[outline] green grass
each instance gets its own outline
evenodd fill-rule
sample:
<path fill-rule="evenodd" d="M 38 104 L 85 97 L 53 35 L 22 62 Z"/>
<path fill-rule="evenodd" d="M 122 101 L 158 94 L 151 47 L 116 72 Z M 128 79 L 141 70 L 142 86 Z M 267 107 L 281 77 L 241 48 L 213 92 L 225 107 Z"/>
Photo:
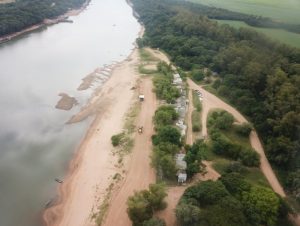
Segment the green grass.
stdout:
<path fill-rule="evenodd" d="M 247 181 L 253 185 L 258 185 L 266 187 L 271 187 L 263 174 L 260 170 L 259 168 L 245 167 L 245 172 L 242 172 L 241 175 L 243 175 Z M 232 161 L 228 159 L 224 158 L 216 158 L 213 162 L 213 167 L 218 173 L 223 174 L 225 173 L 227 168 L 230 164 Z"/>
<path fill-rule="evenodd" d="M 202 108 L 202 105 L 199 98 L 195 92 L 193 91 L 192 95 L 193 97 L 193 104 L 197 111 L 200 112 L 201 112 Z"/>
<path fill-rule="evenodd" d="M 253 29 L 264 34 L 273 40 L 278 41 L 291 46 L 300 48 L 300 34 L 298 34 L 290 32 L 280 29 L 262 28 L 254 27 L 250 26 L 245 23 L 241 21 L 220 20 L 219 20 L 216 21 L 220 24 L 227 24 L 233 27 L 238 28 L 243 27 Z M 300 24 L 300 20 L 299 18 L 299 22 Z"/>
<path fill-rule="evenodd" d="M 300 0 L 285 0 L 287 1 L 279 0 L 189 0 L 189 1 L 206 5 L 227 9 L 232 11 L 239 12 L 247 14 L 257 15 L 271 18 L 275 20 L 290 23 L 299 23 L 300 19 Z"/>
<path fill-rule="evenodd" d="M 154 56 L 148 51 L 146 49 L 142 48 L 143 49 L 139 49 L 140 56 L 142 61 L 159 61 L 159 59 Z"/>
<path fill-rule="evenodd" d="M 252 148 L 251 147 L 251 145 L 248 137 L 246 137 L 242 136 L 235 131 L 234 125 L 228 130 L 222 130 L 223 134 L 228 138 L 233 141 L 234 141 L 244 147 Z"/>
<path fill-rule="evenodd" d="M 193 132 L 200 132 L 202 127 L 201 121 L 200 112 L 199 112 L 196 110 L 195 109 L 192 113 L 192 128 Z"/>
<path fill-rule="evenodd" d="M 148 69 L 144 67 L 148 65 L 146 65 L 140 64 L 138 68 L 140 74 L 144 74 L 151 75 L 157 73 L 157 70 L 152 69 Z"/>

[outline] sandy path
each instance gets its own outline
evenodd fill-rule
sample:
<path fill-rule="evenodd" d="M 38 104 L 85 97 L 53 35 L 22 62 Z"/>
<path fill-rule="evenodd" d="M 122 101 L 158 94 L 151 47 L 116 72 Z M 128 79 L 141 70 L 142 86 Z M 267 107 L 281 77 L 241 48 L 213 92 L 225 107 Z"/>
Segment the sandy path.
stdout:
<path fill-rule="evenodd" d="M 193 82 L 192 80 L 188 79 L 188 83 L 191 89 L 197 89 L 201 91 L 203 95 L 203 99 L 202 122 L 202 132 L 204 136 L 207 136 L 207 116 L 210 110 L 218 108 L 223 109 L 227 111 L 232 114 L 239 123 L 247 122 L 247 120 L 235 109 L 214 95 L 208 92 L 204 89 Z M 256 132 L 252 131 L 250 135 L 250 142 L 252 147 L 260 154 L 260 158 L 261 162 L 260 168 L 270 184 L 273 190 L 281 196 L 284 197 L 286 196 L 284 191 L 272 169 L 265 155 L 263 148 L 259 139 Z"/>
<path fill-rule="evenodd" d="M 91 213 L 93 208 L 99 206 L 99 199 L 105 195 L 105 190 L 110 184 L 111 178 L 117 171 L 113 164 L 117 161 L 111 152 L 112 148 L 110 139 L 112 135 L 120 132 L 122 128 L 124 116 L 131 104 L 134 93 L 130 88 L 135 85 L 137 74 L 135 69 L 138 62 L 138 52 L 136 49 L 130 57 L 132 59 L 125 61 L 114 70 L 111 77 L 94 98 L 96 117 L 70 166 L 70 171 L 61 187 L 59 189 L 60 200 L 59 204 L 46 210 L 44 214 L 45 225 L 78 226 L 83 226 L 94 225 L 90 218 Z"/>
<path fill-rule="evenodd" d="M 114 194 L 105 220 L 103 226 L 129 226 L 133 225 L 128 216 L 126 211 L 127 207 L 126 202 L 129 196 L 133 195 L 134 191 L 137 191 L 147 189 L 150 183 L 155 183 L 155 171 L 150 165 L 150 155 L 152 151 L 152 146 L 151 137 L 154 133 L 152 119 L 157 106 L 155 94 L 152 91 L 152 80 L 148 78 L 141 80 L 140 89 L 145 96 L 145 100 L 142 104 L 140 113 L 137 120 L 137 125 L 145 127 L 142 134 L 136 134 L 134 147 L 128 163 L 129 165 L 128 172 L 118 191 Z"/>

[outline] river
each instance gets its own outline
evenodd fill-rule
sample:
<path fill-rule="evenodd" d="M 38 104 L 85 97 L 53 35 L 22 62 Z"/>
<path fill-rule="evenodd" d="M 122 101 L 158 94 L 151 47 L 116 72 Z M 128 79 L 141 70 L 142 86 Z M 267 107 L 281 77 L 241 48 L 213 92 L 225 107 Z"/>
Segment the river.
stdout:
<path fill-rule="evenodd" d="M 80 143 L 92 119 L 74 124 L 65 124 L 65 122 L 85 104 L 94 88 L 84 91 L 77 91 L 82 78 L 101 66 L 125 59 L 133 47 L 133 43 L 138 34 L 140 26 L 132 14 L 132 9 L 126 4 L 125 0 L 92 0 L 89 6 L 79 16 L 69 17 L 74 23 L 62 23 L 50 26 L 20 37 L 10 42 L 0 45 L 0 104 L 1 108 L 0 119 L 0 226 L 40 226 L 40 215 L 46 202 L 55 197 L 58 185 L 53 178 L 64 178 L 69 162 Z M 75 97 L 80 104 L 70 111 L 59 110 L 54 107 L 60 98 L 58 95 L 61 91 Z"/>

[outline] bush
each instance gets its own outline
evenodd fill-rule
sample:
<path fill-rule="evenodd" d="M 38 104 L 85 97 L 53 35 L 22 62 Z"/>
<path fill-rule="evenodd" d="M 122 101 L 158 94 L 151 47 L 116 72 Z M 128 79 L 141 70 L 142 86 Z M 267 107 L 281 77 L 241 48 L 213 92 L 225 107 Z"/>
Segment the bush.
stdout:
<path fill-rule="evenodd" d="M 231 128 L 232 125 L 234 121 L 234 117 L 229 113 L 225 111 L 216 112 L 216 111 L 210 115 L 209 122 L 209 126 L 212 126 L 219 129 L 225 130 Z"/>
<path fill-rule="evenodd" d="M 238 144 L 231 142 L 228 138 L 214 130 L 214 132 L 212 136 L 212 143 L 211 147 L 213 152 L 219 155 L 225 156 L 230 158 L 234 160 L 241 160 L 242 163 L 246 166 L 252 166 L 256 167 L 259 166 L 260 162 L 259 154 L 252 149 L 250 148 L 245 148 L 242 146 Z"/>
<path fill-rule="evenodd" d="M 235 131 L 242 136 L 247 137 L 249 136 L 251 131 L 252 131 L 252 126 L 248 123 L 244 123 L 241 125 L 235 125 Z"/>
<path fill-rule="evenodd" d="M 239 154 L 239 156 L 243 164 L 247 166 L 254 167 L 252 166 L 258 167 L 260 163 L 260 159 L 259 154 L 252 149 L 248 148 L 249 149 L 243 149 Z"/>
<path fill-rule="evenodd" d="M 247 182 L 244 179 L 239 173 L 228 173 L 221 176 L 220 181 L 224 184 L 226 188 L 232 195 L 237 196 L 241 196 L 243 192 L 248 191 L 246 192 L 250 191 L 251 185 Z"/>
<path fill-rule="evenodd" d="M 205 76 L 203 70 L 196 70 L 194 69 L 191 74 L 191 75 L 193 79 L 193 80 L 197 81 L 201 81 L 203 80 Z"/>
<path fill-rule="evenodd" d="M 242 203 L 244 207 L 247 216 L 252 223 L 256 225 L 263 225 L 272 226 L 276 223 L 279 213 L 280 201 L 276 194 L 272 190 L 268 188 L 263 187 L 253 186 L 249 192 L 244 192 L 242 196 Z"/>
<path fill-rule="evenodd" d="M 127 212 L 134 225 L 138 226 L 143 224 L 143 222 L 148 220 L 152 218 L 153 214 L 153 211 L 157 210 L 161 210 L 167 206 L 163 200 L 166 196 L 165 186 L 162 184 L 150 184 L 149 186 L 149 190 L 144 190 L 137 192 L 135 192 L 133 196 L 130 196 L 127 201 Z"/>
<path fill-rule="evenodd" d="M 152 218 L 148 220 L 143 222 L 142 226 L 166 226 L 166 224 L 164 220 L 157 218 Z"/>
<path fill-rule="evenodd" d="M 157 134 L 152 137 L 152 141 L 154 145 L 158 145 L 158 144 L 166 142 L 171 143 L 175 145 L 181 146 L 181 135 L 179 131 L 175 128 L 171 126 L 165 126 L 159 129 Z"/>
<path fill-rule="evenodd" d="M 247 171 L 247 169 L 239 162 L 231 162 L 227 167 L 226 169 L 226 173 L 246 173 Z"/>
<path fill-rule="evenodd" d="M 201 120 L 199 112 L 195 111 L 193 111 L 192 114 L 192 131 L 195 132 L 199 132 L 201 129 Z"/>
<path fill-rule="evenodd" d="M 229 195 L 229 194 L 224 185 L 219 181 L 212 181 L 208 180 L 210 181 L 204 181 L 199 183 L 194 186 L 187 188 L 185 192 L 184 193 L 183 198 L 186 200 L 195 199 L 198 203 L 199 206 L 204 207 L 208 205 L 216 204 L 220 199 Z"/>
<path fill-rule="evenodd" d="M 177 205 L 176 210 L 175 208 L 176 216 L 177 220 L 179 221 L 181 226 L 198 226 L 201 218 L 201 213 L 202 213 L 200 208 L 196 206 L 190 204 L 180 203 L 181 204 Z"/>
<path fill-rule="evenodd" d="M 206 144 L 203 140 L 198 140 L 191 146 L 187 147 L 187 153 L 185 157 L 185 160 L 187 164 L 187 170 L 186 170 L 189 177 L 192 177 L 193 175 L 202 171 L 201 162 L 205 157 L 208 150 L 208 148 Z"/>
<path fill-rule="evenodd" d="M 175 122 L 174 121 L 178 118 L 178 115 L 173 106 L 168 105 L 164 105 L 164 106 L 159 107 L 155 113 L 154 118 L 153 116 L 154 123 L 157 128 L 162 126 L 171 125 Z"/>
<path fill-rule="evenodd" d="M 124 133 L 120 133 L 116 135 L 114 135 L 111 137 L 112 145 L 115 147 L 121 144 L 122 143 L 122 139 L 123 139 L 125 135 Z"/>
<path fill-rule="evenodd" d="M 197 111 L 200 112 L 201 112 L 202 108 L 202 105 L 199 98 L 195 92 L 192 93 L 193 99 L 193 104 Z"/>

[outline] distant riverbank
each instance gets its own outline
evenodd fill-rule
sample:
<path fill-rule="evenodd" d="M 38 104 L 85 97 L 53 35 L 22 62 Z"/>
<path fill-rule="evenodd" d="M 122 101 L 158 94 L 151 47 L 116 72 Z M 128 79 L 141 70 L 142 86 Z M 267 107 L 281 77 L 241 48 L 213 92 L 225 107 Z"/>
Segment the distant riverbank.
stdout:
<path fill-rule="evenodd" d="M 86 0 L 84 4 L 78 9 L 71 9 L 65 13 L 53 19 L 44 19 L 42 23 L 39 23 L 35 25 L 29 27 L 17 32 L 11 33 L 13 34 L 5 35 L 0 37 L 0 44 L 6 42 L 7 42 L 21 35 L 34 31 L 43 27 L 55 24 L 62 22 L 70 22 L 72 21 L 68 20 L 68 17 L 73 16 L 75 16 L 81 13 L 89 4 L 91 0 Z"/>

